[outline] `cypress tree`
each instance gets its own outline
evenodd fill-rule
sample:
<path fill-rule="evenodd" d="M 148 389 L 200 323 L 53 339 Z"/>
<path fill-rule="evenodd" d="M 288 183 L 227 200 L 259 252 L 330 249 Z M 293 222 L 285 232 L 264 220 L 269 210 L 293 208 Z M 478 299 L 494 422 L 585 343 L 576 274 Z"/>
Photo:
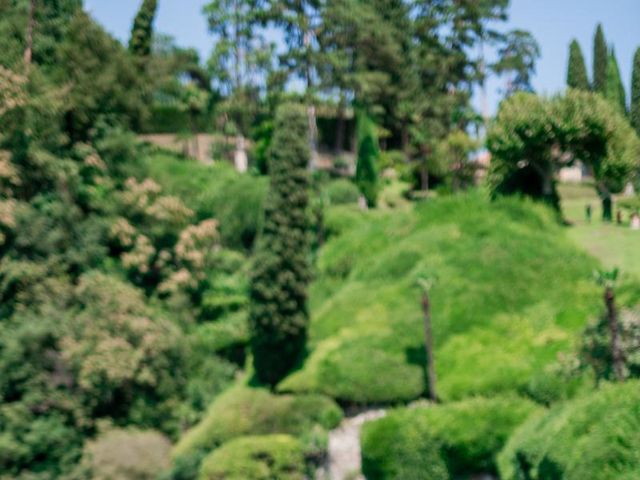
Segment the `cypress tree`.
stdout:
<path fill-rule="evenodd" d="M 570 44 L 568 69 L 567 76 L 567 85 L 572 88 L 588 91 L 590 88 L 588 76 L 584 57 L 578 42 L 574 39 Z"/>
<path fill-rule="evenodd" d="M 638 48 L 635 53 L 634 57 L 631 90 L 631 112 L 630 110 L 631 123 L 640 136 L 640 48 Z"/>
<path fill-rule="evenodd" d="M 376 167 L 376 161 L 379 155 L 379 150 L 377 138 L 375 131 L 375 126 L 372 121 L 365 113 L 361 112 L 358 116 L 357 125 L 357 135 L 358 153 L 355 179 L 357 184 L 369 207 L 375 207 L 377 202 L 378 186 L 378 179 Z"/>
<path fill-rule="evenodd" d="M 274 386 L 285 376 L 300 358 L 306 343 L 308 320 L 307 289 L 310 278 L 309 256 L 310 252 L 310 224 L 308 216 L 308 202 L 309 176 L 307 168 L 310 157 L 306 109 L 300 104 L 284 104 L 278 108 L 271 148 L 270 169 L 270 188 L 265 204 L 263 231 L 258 242 L 250 288 L 250 306 L 251 346 L 256 377 L 262 383 Z"/>
<path fill-rule="evenodd" d="M 606 86 L 608 58 L 608 49 L 601 23 L 598 24 L 595 35 L 594 40 L 593 74 L 593 87 L 595 91 L 604 94 Z"/>
<path fill-rule="evenodd" d="M 145 58 L 151 54 L 153 37 L 153 24 L 157 10 L 157 0 L 144 0 L 134 20 L 129 45 L 129 49 L 131 53 L 138 57 Z"/>
<path fill-rule="evenodd" d="M 607 75 L 604 95 L 611 104 L 622 113 L 626 115 L 626 95 L 622 81 L 618 64 L 614 51 L 612 50 L 609 56 L 609 59 L 607 67 Z"/>

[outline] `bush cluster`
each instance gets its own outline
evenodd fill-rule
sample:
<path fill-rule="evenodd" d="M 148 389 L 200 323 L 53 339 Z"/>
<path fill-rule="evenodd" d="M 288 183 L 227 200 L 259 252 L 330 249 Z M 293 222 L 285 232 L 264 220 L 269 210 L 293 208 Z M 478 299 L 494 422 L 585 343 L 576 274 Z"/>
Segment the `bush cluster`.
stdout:
<path fill-rule="evenodd" d="M 531 401 L 516 397 L 497 397 L 489 399 L 480 397 L 449 404 L 396 410 L 379 420 L 365 424 L 362 435 L 362 450 L 363 470 L 368 480 L 411 479 L 429 478 L 445 479 L 474 474 L 496 472 L 495 458 L 514 429 L 538 408 Z"/>
<path fill-rule="evenodd" d="M 249 434 L 258 435 L 277 433 L 300 436 L 312 430 L 315 424 L 325 429 L 333 428 L 340 422 L 342 415 L 340 408 L 330 398 L 314 395 L 274 395 L 265 389 L 237 386 L 220 395 L 210 406 L 202 421 L 182 437 L 174 449 L 174 457 L 190 454 L 198 450 L 209 451 L 234 438 Z"/>
<path fill-rule="evenodd" d="M 640 429 L 640 384 L 636 381 L 629 381 L 624 384 L 610 384 L 595 392 L 568 402 L 557 405 L 547 412 L 539 412 L 517 429 L 497 459 L 501 478 L 505 480 L 516 480 L 527 478 L 575 480 L 589 479 L 594 480 L 637 479 L 640 471 L 640 438 L 637 433 Z"/>

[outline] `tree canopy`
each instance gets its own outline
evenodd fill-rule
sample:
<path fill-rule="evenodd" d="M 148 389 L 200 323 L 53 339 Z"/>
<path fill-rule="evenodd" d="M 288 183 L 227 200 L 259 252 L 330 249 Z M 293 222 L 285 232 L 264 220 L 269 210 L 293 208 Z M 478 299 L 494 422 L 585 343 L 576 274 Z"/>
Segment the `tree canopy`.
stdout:
<path fill-rule="evenodd" d="M 593 173 L 599 193 L 608 198 L 611 194 L 622 190 L 626 182 L 633 178 L 640 164 L 640 142 L 626 119 L 606 100 L 588 92 L 571 90 L 565 95 L 548 99 L 525 93 L 518 94 L 504 101 L 488 133 L 487 144 L 493 158 L 489 177 L 493 194 L 519 193 L 542 199 L 559 209 L 559 200 L 555 186 L 555 177 L 560 168 L 571 165 L 577 161 L 584 163 Z"/>

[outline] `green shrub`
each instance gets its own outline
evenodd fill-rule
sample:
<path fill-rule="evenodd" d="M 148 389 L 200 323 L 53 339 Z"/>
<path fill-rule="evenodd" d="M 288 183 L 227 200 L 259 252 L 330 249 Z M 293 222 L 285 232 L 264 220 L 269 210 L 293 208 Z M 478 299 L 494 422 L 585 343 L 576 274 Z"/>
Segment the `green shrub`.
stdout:
<path fill-rule="evenodd" d="M 362 438 L 363 456 L 363 467 L 368 479 L 408 478 L 397 476 L 394 472 L 409 469 L 419 471 L 432 462 L 436 465 L 443 464 L 451 475 L 463 475 L 477 473 L 492 473 L 496 471 L 495 456 L 501 449 L 512 431 L 528 417 L 537 407 L 530 401 L 515 397 L 498 397 L 491 399 L 477 397 L 456 403 L 397 410 L 383 418 L 365 425 Z"/>
<path fill-rule="evenodd" d="M 178 457 L 199 449 L 212 449 L 233 438 L 248 434 L 262 435 L 273 433 L 284 433 L 298 436 L 310 431 L 315 424 L 329 430 L 340 422 L 342 414 L 338 406 L 331 400 L 325 397 L 312 395 L 295 396 L 291 395 L 275 395 L 264 389 L 238 386 L 219 396 L 210 406 L 202 421 L 182 437 L 174 450 L 174 456 Z"/>
<path fill-rule="evenodd" d="M 600 390 L 556 406 L 547 412 L 534 415 L 513 434 L 497 460 L 502 480 L 516 480 L 528 478 L 574 480 L 619 480 L 640 480 L 640 382 L 630 381 L 624 384 L 606 385 Z"/>
<path fill-rule="evenodd" d="M 431 480 L 448 480 L 449 478 L 446 465 L 440 453 L 440 446 L 437 440 L 418 430 L 414 424 L 406 423 L 396 415 L 392 415 L 387 418 L 366 424 L 361 434 L 362 454 L 362 470 L 367 480 L 419 480 L 427 478 Z"/>
<path fill-rule="evenodd" d="M 358 188 L 354 183 L 346 179 L 339 179 L 329 183 L 324 189 L 324 193 L 327 197 L 330 205 L 356 204 L 358 202 L 360 195 Z"/>
<path fill-rule="evenodd" d="M 96 480 L 110 480 L 114 479 L 127 480 L 154 480 L 161 471 L 169 466 L 169 457 L 171 446 L 169 440 L 158 432 L 137 430 L 131 429 L 127 430 L 115 429 L 107 432 L 86 444 L 81 467 L 88 474 L 88 478 Z"/>
<path fill-rule="evenodd" d="M 276 434 L 272 435 L 240 437 L 230 441 L 214 451 L 204 459 L 200 472 L 199 480 L 269 480 L 273 479 L 284 480 L 300 480 L 304 479 L 305 466 L 302 446 L 298 440 L 288 435 Z"/>

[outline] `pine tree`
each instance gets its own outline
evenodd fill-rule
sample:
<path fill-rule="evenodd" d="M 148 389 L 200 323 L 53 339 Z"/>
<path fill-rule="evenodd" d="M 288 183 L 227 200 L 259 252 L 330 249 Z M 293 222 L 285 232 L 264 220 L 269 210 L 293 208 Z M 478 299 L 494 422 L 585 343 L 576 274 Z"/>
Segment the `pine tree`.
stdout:
<path fill-rule="evenodd" d="M 611 104 L 622 113 L 626 115 L 626 93 L 623 85 L 617 60 L 614 51 L 612 50 L 609 56 L 605 89 L 604 95 Z"/>
<path fill-rule="evenodd" d="M 634 57 L 631 90 L 631 112 L 630 110 L 631 123 L 640 136 L 640 48 L 638 48 L 635 53 Z"/>
<path fill-rule="evenodd" d="M 584 57 L 578 42 L 574 39 L 570 45 L 567 78 L 567 83 L 568 87 L 588 91 L 590 88 L 589 81 Z"/>
<path fill-rule="evenodd" d="M 143 58 L 147 57 L 151 54 L 153 38 L 153 24 L 157 10 L 157 0 L 144 0 L 136 16 L 133 24 L 129 46 L 130 51 L 136 56 Z"/>
<path fill-rule="evenodd" d="M 258 243 L 250 289 L 250 322 L 252 335 L 251 344 L 255 374 L 260 382 L 274 386 L 285 376 L 300 358 L 306 343 L 308 319 L 307 298 L 307 289 L 310 278 L 310 269 L 308 261 L 310 250 L 310 223 L 308 217 L 308 202 L 309 175 L 307 168 L 310 155 L 308 140 L 308 127 L 305 107 L 298 104 L 283 104 L 277 111 L 271 150 L 270 169 L 271 176 L 269 193 L 265 205 L 263 232 Z"/>
<path fill-rule="evenodd" d="M 606 86 L 608 58 L 608 49 L 601 23 L 598 24 L 595 35 L 594 42 L 593 73 L 593 89 L 596 91 L 604 94 Z"/>
<path fill-rule="evenodd" d="M 376 166 L 376 161 L 379 155 L 379 150 L 377 138 L 375 131 L 375 126 L 370 118 L 364 113 L 360 113 L 358 117 L 357 134 L 358 154 L 355 179 L 357 184 L 369 207 L 375 207 L 377 202 L 378 186 L 377 182 L 378 180 Z"/>

